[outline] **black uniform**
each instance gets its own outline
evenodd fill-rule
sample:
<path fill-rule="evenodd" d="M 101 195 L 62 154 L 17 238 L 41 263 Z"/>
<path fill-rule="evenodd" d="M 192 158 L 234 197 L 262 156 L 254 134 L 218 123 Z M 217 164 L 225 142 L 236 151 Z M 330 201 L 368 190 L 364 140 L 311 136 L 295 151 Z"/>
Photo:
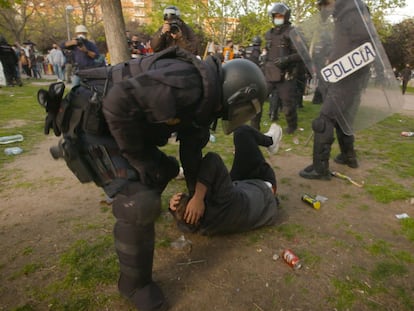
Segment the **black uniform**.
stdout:
<path fill-rule="evenodd" d="M 1 35 L 0 38 L 0 62 L 2 63 L 7 85 L 12 86 L 16 84 L 22 87 L 22 83 L 18 75 L 17 67 L 18 63 L 18 59 L 16 54 L 13 49 Z"/>
<path fill-rule="evenodd" d="M 365 66 L 349 76 L 335 83 L 329 84 L 319 117 L 313 121 L 312 126 L 314 131 L 313 164 L 307 167 L 300 172 L 300 176 L 310 179 L 330 179 L 329 162 L 331 147 L 334 140 L 334 129 L 336 129 L 336 133 L 341 153 L 335 158 L 335 162 L 341 164 L 345 164 L 353 168 L 358 167 L 354 145 L 354 135 L 350 134 L 349 126 L 352 125 L 354 115 L 357 111 L 360 101 L 362 91 L 367 85 L 370 70 L 369 66 Z M 370 42 L 370 38 L 358 9 L 353 1 L 341 0 L 337 0 L 335 4 L 333 15 L 335 19 L 335 25 L 332 46 L 332 50 L 329 58 L 331 62 L 336 60 L 366 42 Z M 359 9 L 365 9 L 362 1 L 358 1 Z"/>
<path fill-rule="evenodd" d="M 197 60 L 195 56 L 187 52 L 173 48 L 179 54 L 177 58 L 162 58 L 153 63 L 149 71 L 138 73 L 133 73 L 133 77 L 114 85 L 104 100 L 103 110 L 110 130 L 123 156 L 138 174 L 138 179 L 130 181 L 115 198 L 113 209 L 117 221 L 115 225 L 115 243 L 121 267 L 119 286 L 120 291 L 127 296 L 140 308 L 147 310 L 163 302 L 162 291 L 151 281 L 154 244 L 154 222 L 160 211 L 161 205 L 160 195 L 167 183 L 178 174 L 178 162 L 173 158 L 167 156 L 156 147 L 165 145 L 173 132 L 177 132 L 180 145 L 180 157 L 189 191 L 193 193 L 202 155 L 202 149 L 209 141 L 209 127 L 213 120 L 221 98 L 220 63 L 211 58 L 204 62 Z"/>
<path fill-rule="evenodd" d="M 293 133 L 297 128 L 297 118 L 296 103 L 295 99 L 296 95 L 296 63 L 301 59 L 289 36 L 289 32 L 293 29 L 289 22 L 285 22 L 285 24 L 272 28 L 265 34 L 266 46 L 268 51 L 264 67 L 264 72 L 268 85 L 268 90 L 269 94 L 273 94 L 274 89 L 277 93 L 277 97 L 272 95 L 270 106 L 277 107 L 277 103 L 272 103 L 272 100 L 280 98 L 283 106 L 282 111 L 284 112 L 288 126 L 287 133 Z"/>
<path fill-rule="evenodd" d="M 256 45 L 251 45 L 247 47 L 245 51 L 245 58 L 252 61 L 260 67 L 260 59 L 261 51 L 260 46 Z"/>
<path fill-rule="evenodd" d="M 90 69 L 78 72 L 83 81 L 80 86 L 74 87 L 62 101 L 64 83 L 54 83 L 49 88 L 49 93 L 41 89 L 37 97 L 48 113 L 45 125 L 46 135 L 52 127 L 57 136 L 63 135 L 58 148 L 52 148 L 54 158 L 63 157 L 69 167 L 82 183 L 93 181 L 104 189 L 108 196 L 114 198 L 112 207 L 116 222 L 114 229 L 115 247 L 119 258 L 120 274 L 118 285 L 120 292 L 132 301 L 139 310 L 154 310 L 166 303 L 162 291 L 152 280 L 152 270 L 155 234 L 154 222 L 161 210 L 161 194 L 170 180 L 178 175 L 179 165 L 176 159 L 159 150 L 158 146 L 164 146 L 173 132 L 178 134 L 180 159 L 183 167 L 189 192 L 193 193 L 202 155 L 202 148 L 208 143 L 210 125 L 217 117 L 222 108 L 222 78 L 220 61 L 212 57 L 202 61 L 187 51 L 174 46 L 161 52 L 107 68 Z"/>

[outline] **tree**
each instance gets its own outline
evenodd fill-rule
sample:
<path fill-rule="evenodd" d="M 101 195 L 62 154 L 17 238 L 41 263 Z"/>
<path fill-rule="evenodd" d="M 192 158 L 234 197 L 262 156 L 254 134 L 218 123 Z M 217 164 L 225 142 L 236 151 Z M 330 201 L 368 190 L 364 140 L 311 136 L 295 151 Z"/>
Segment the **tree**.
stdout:
<path fill-rule="evenodd" d="M 104 25 L 106 37 L 107 45 L 108 45 L 111 62 L 111 65 L 113 65 L 126 61 L 130 59 L 130 55 L 128 51 L 127 41 L 125 35 L 125 23 L 123 18 L 121 2 L 120 0 L 101 0 L 101 5 L 102 11 L 104 18 Z"/>
<path fill-rule="evenodd" d="M 400 23 L 392 26 L 390 35 L 386 38 L 384 43 L 384 47 L 391 63 L 393 67 L 395 67 L 400 70 L 405 67 L 405 64 L 414 64 L 414 42 L 412 38 L 414 38 L 414 19 L 406 19 Z"/>

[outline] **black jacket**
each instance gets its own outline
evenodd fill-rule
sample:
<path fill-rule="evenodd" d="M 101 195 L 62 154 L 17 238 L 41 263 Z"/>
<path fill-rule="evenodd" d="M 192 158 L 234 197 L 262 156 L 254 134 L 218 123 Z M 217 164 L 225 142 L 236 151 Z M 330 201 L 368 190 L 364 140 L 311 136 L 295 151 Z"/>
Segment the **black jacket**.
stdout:
<path fill-rule="evenodd" d="M 118 145 L 122 154 L 138 172 L 152 170 L 155 174 L 157 170 L 156 158 L 158 151 L 157 146 L 164 146 L 173 132 L 177 132 L 180 143 L 180 159 L 183 166 L 188 187 L 191 192 L 194 188 L 198 169 L 202 156 L 201 150 L 208 142 L 210 125 L 217 117 L 221 109 L 221 64 L 213 58 L 209 58 L 205 61 L 201 61 L 189 52 L 179 48 L 174 47 L 159 53 L 129 62 L 132 77 L 114 84 L 105 98 L 103 104 L 103 111 L 110 130 Z"/>

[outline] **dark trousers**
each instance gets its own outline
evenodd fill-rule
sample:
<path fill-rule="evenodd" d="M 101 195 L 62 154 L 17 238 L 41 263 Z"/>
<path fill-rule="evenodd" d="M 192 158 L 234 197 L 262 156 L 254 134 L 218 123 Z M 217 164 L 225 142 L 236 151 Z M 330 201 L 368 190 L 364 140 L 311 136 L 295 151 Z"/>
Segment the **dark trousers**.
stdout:
<path fill-rule="evenodd" d="M 215 197 L 227 196 L 233 186 L 233 181 L 251 179 L 259 179 L 269 181 L 272 185 L 276 186 L 276 178 L 273 169 L 266 161 L 259 147 L 260 146 L 268 147 L 273 143 L 272 138 L 263 134 L 255 129 L 247 125 L 243 125 L 234 131 L 233 141 L 235 148 L 235 152 L 232 166 L 229 173 L 221 157 L 217 154 L 209 152 L 203 159 L 199 174 L 199 180 L 203 180 L 212 185 L 211 195 Z"/>
<path fill-rule="evenodd" d="M 234 133 L 233 140 L 235 148 L 235 155 L 230 173 L 232 180 L 257 179 L 268 181 L 274 185 L 276 185 L 276 178 L 273 170 L 266 161 L 259 147 L 260 146 L 269 147 L 273 142 L 270 137 L 263 134 L 251 127 L 245 125 L 238 128 Z"/>

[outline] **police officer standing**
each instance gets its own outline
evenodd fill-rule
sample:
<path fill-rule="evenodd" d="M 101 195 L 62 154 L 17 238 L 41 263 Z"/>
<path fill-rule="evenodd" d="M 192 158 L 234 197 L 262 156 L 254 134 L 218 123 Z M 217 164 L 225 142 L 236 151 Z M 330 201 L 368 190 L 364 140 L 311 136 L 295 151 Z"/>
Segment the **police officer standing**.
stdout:
<path fill-rule="evenodd" d="M 282 111 L 284 112 L 287 123 L 287 127 L 284 131 L 288 134 L 293 134 L 297 128 L 296 93 L 296 72 L 297 64 L 301 59 L 289 36 L 290 32 L 293 28 L 290 21 L 291 10 L 288 6 L 282 3 L 275 3 L 269 13 L 274 27 L 265 33 L 266 46 L 268 51 L 264 67 L 264 73 L 267 81 L 269 94 L 274 94 L 275 90 L 278 96 L 270 96 L 270 107 L 274 108 L 278 104 L 271 102 L 279 97 L 282 102 Z M 257 117 L 256 124 L 259 126 L 261 115 Z"/>
<path fill-rule="evenodd" d="M 260 36 L 255 36 L 252 40 L 252 44 L 247 47 L 245 51 L 245 58 L 250 60 L 260 67 L 260 63 L 261 47 L 262 40 L 261 40 Z"/>
<path fill-rule="evenodd" d="M 194 32 L 180 17 L 180 10 L 175 6 L 167 6 L 164 10 L 163 15 L 164 23 L 159 29 L 153 36 L 151 42 L 151 46 L 154 52 L 158 52 L 172 46 L 178 46 L 189 51 L 195 55 L 199 55 L 199 42 Z"/>
<path fill-rule="evenodd" d="M 312 123 L 312 128 L 314 132 L 313 157 L 313 163 L 299 172 L 300 177 L 310 179 L 331 180 L 331 174 L 329 168 L 329 161 L 332 143 L 334 142 L 334 131 L 335 129 L 341 153 L 335 157 L 334 161 L 339 164 L 346 165 L 352 168 L 359 167 L 354 146 L 354 137 L 352 127 L 355 116 L 361 101 L 361 93 L 366 86 L 369 78 L 370 66 L 365 65 L 336 83 L 328 83 L 326 92 L 319 116 Z M 363 44 L 371 40 L 370 34 L 366 28 L 366 21 L 370 22 L 367 8 L 363 1 L 336 0 L 333 12 L 334 24 L 332 43 L 329 58 L 330 63 L 334 62 Z M 362 11 L 365 16 L 360 16 Z"/>

